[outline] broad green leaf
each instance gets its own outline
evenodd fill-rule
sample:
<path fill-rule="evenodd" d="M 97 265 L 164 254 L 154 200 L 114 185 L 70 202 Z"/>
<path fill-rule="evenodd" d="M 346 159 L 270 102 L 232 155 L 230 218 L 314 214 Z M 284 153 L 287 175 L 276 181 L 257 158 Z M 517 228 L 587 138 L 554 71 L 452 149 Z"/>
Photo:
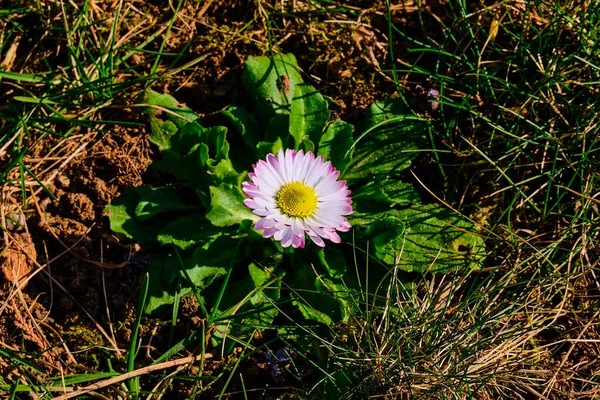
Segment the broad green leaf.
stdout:
<path fill-rule="evenodd" d="M 245 68 L 242 75 L 243 81 L 246 88 L 253 100 L 253 104 L 256 112 L 262 124 L 266 125 L 275 114 L 283 113 L 288 115 L 293 99 L 296 85 L 303 82 L 303 80 L 298 69 L 295 57 L 291 54 L 278 54 L 270 56 L 250 57 L 246 60 Z"/>
<path fill-rule="evenodd" d="M 148 272 L 150 277 L 148 291 L 148 299 L 143 313 L 156 316 L 166 316 L 172 309 L 173 305 L 177 298 L 177 280 L 165 281 L 163 278 L 165 271 L 179 271 L 178 262 L 173 254 L 162 252 L 155 252 L 150 254 L 150 263 L 148 267 Z M 182 297 L 189 292 L 189 289 L 184 289 L 179 293 Z"/>
<path fill-rule="evenodd" d="M 311 304 L 302 299 L 294 294 L 291 295 L 293 299 L 292 303 L 300 312 L 305 319 L 309 321 L 313 321 L 321 323 L 327 325 L 331 325 L 335 322 L 330 315 L 335 313 L 335 306 L 330 310 L 326 311 L 322 311 L 316 308 Z"/>
<path fill-rule="evenodd" d="M 238 224 L 247 219 L 254 220 L 258 219 L 249 209 L 244 206 L 243 202 L 245 198 L 239 187 L 229 184 L 222 184 L 217 187 L 213 186 L 210 187 L 211 203 L 211 207 L 206 217 L 214 226 L 223 227 Z"/>
<path fill-rule="evenodd" d="M 271 326 L 279 311 L 275 304 L 280 298 L 281 290 L 281 279 L 284 275 L 283 271 L 276 266 L 267 268 L 261 267 L 251 262 L 242 279 L 228 285 L 227 290 L 228 295 L 223 298 L 219 308 L 223 310 L 219 315 L 219 320 L 225 322 L 216 327 L 211 339 L 213 345 L 217 345 L 228 336 L 237 338 L 250 336 L 255 329 L 265 329 Z M 224 347 L 229 348 L 236 342 L 229 341 Z"/>
<path fill-rule="evenodd" d="M 343 276 L 346 272 L 346 263 L 344 255 L 340 250 L 332 248 L 317 248 L 316 251 L 318 259 L 320 263 L 325 269 L 329 275 L 333 278 L 339 278 Z"/>
<path fill-rule="evenodd" d="M 229 148 L 229 144 L 226 139 L 227 128 L 223 126 L 216 126 L 208 129 L 207 133 L 209 146 L 210 150 L 210 154 L 211 158 L 218 160 L 224 159 L 228 157 Z"/>
<path fill-rule="evenodd" d="M 202 247 L 193 248 L 193 252 L 187 251 L 171 252 L 168 255 L 166 266 L 162 276 L 163 280 L 170 284 L 180 277 L 185 277 L 183 288 L 189 287 L 192 285 L 202 293 L 215 279 L 225 274 L 229 268 L 231 268 L 234 261 L 235 252 L 233 250 L 236 245 L 236 241 L 227 236 L 217 234 L 212 237 L 207 237 L 200 243 Z M 184 275 L 181 271 L 185 271 Z"/>
<path fill-rule="evenodd" d="M 208 181 L 206 174 L 207 169 L 206 165 L 209 160 L 209 154 L 210 150 L 207 141 L 208 133 L 206 129 L 196 122 L 192 122 L 185 125 L 170 137 L 170 147 L 161 152 L 162 157 L 160 161 L 154 162 L 156 166 L 172 174 L 177 178 L 187 182 L 193 187 L 199 186 Z"/>
<path fill-rule="evenodd" d="M 315 281 L 315 286 L 319 292 L 324 293 L 336 300 L 339 310 L 339 316 L 333 322 L 347 321 L 353 311 L 358 311 L 357 307 L 355 307 L 352 299 L 351 290 L 338 279 L 334 279 L 326 277 L 321 277 Z"/>
<path fill-rule="evenodd" d="M 123 194 L 118 197 L 105 207 L 105 213 L 109 218 L 110 228 L 114 233 L 121 234 L 142 244 L 155 243 L 157 233 L 160 228 L 160 223 L 156 223 L 152 221 L 145 223 L 136 219 L 136 209 L 141 200 L 152 193 L 152 189 L 147 186 L 140 186 L 138 187 L 126 189 Z"/>
<path fill-rule="evenodd" d="M 266 128 L 264 133 L 265 141 L 270 142 L 276 142 L 277 140 L 281 140 L 284 146 L 288 148 L 288 144 L 292 144 L 293 137 L 291 137 L 290 132 L 290 120 L 290 116 L 285 114 L 279 114 L 271 118 Z"/>
<path fill-rule="evenodd" d="M 204 216 L 195 214 L 178 217 L 170 222 L 163 220 L 163 227 L 156 236 L 158 243 L 162 245 L 172 244 L 182 249 L 187 249 L 197 245 L 201 245 L 209 241 L 223 233 L 223 229 L 216 229 Z"/>
<path fill-rule="evenodd" d="M 208 133 L 208 129 L 203 127 L 197 120 L 186 124 L 179 128 L 178 132 L 171 138 L 172 146 L 169 150 L 171 150 L 181 156 L 187 155 L 199 144 L 207 142 Z"/>
<path fill-rule="evenodd" d="M 242 107 L 230 106 L 220 113 L 229 121 L 229 123 L 233 126 L 232 133 L 237 132 L 238 136 L 230 139 L 231 142 L 237 144 L 230 149 L 231 155 L 231 162 L 235 165 L 238 170 L 242 170 L 248 166 L 253 164 L 259 158 L 256 147 L 261 140 L 260 128 L 254 116 Z M 240 138 L 243 145 L 240 143 Z"/>
<path fill-rule="evenodd" d="M 311 140 L 307 139 L 303 139 L 299 148 L 300 149 L 304 150 L 304 152 L 308 152 L 309 151 L 314 153 L 315 151 L 315 145 Z"/>
<path fill-rule="evenodd" d="M 152 188 L 150 192 L 141 198 L 135 210 L 135 216 L 138 221 L 144 221 L 154 217 L 160 214 L 177 211 L 190 211 L 197 210 L 201 207 L 197 198 L 196 199 L 197 204 L 190 203 L 190 199 L 185 199 L 182 195 L 180 190 L 170 186 L 164 186 L 166 187 Z"/>
<path fill-rule="evenodd" d="M 216 184 L 227 183 L 233 184 L 237 184 L 239 180 L 240 175 L 236 172 L 229 158 L 220 160 L 211 170 L 212 182 Z"/>
<path fill-rule="evenodd" d="M 336 297 L 328 290 L 326 285 L 323 285 L 323 277 L 319 275 L 307 264 L 298 263 L 288 274 L 287 282 L 290 288 L 290 296 L 292 299 L 292 303 L 300 312 L 306 320 L 317 322 L 329 325 L 343 318 L 345 313 L 342 305 Z"/>
<path fill-rule="evenodd" d="M 260 140 L 260 129 L 254 115 L 250 113 L 244 108 L 236 106 L 229 106 L 220 113 L 229 120 L 239 133 L 242 140 L 249 148 L 254 148 Z"/>
<path fill-rule="evenodd" d="M 344 174 L 344 178 L 353 181 L 366 178 L 370 180 L 388 177 L 397 177 L 401 171 L 409 167 L 411 162 L 417 155 L 426 142 L 426 135 L 428 128 L 428 120 L 413 115 L 388 113 L 380 112 L 385 109 L 380 103 L 375 103 L 367 112 L 362 125 L 366 128 L 355 141 L 352 148 L 354 152 L 352 158 Z"/>
<path fill-rule="evenodd" d="M 335 167 L 342 172 L 344 171 L 352 156 L 353 133 L 354 127 L 350 124 L 340 120 L 331 122 L 320 140 L 318 147 L 318 155 L 322 155 L 326 160 L 330 160 Z"/>
<path fill-rule="evenodd" d="M 279 138 L 274 142 L 259 142 L 257 145 L 257 150 L 259 155 L 258 159 L 265 159 L 268 154 L 272 154 L 277 155 L 279 151 L 283 149 L 283 144 L 281 138 Z"/>
<path fill-rule="evenodd" d="M 275 279 L 274 268 L 269 269 L 261 267 L 251 262 L 248 267 L 250 276 L 253 282 L 254 286 L 258 289 L 250 299 L 251 304 L 255 307 L 267 305 L 271 306 L 271 303 L 280 299 L 281 290 L 272 290 L 273 287 L 280 289 L 280 279 Z M 272 288 L 268 290 L 265 290 L 266 287 Z"/>
<path fill-rule="evenodd" d="M 170 141 L 170 137 L 176 133 L 185 124 L 196 120 L 200 117 L 194 113 L 187 107 L 179 103 L 176 99 L 169 95 L 165 94 L 160 94 L 151 90 L 147 90 L 143 97 L 143 104 L 149 106 L 144 108 L 144 112 L 149 116 L 151 127 L 151 132 L 150 141 L 159 147 L 160 152 L 166 150 L 171 146 Z"/>
<path fill-rule="evenodd" d="M 364 114 L 361 119 L 357 124 L 357 129 L 362 132 L 380 123 L 394 118 L 398 116 L 405 115 L 407 116 L 414 115 L 410 109 L 406 105 L 404 101 L 400 99 L 389 99 L 381 101 L 373 103 L 370 107 L 366 109 Z"/>
<path fill-rule="evenodd" d="M 192 254 L 189 250 L 176 252 L 170 250 L 151 254 L 151 260 L 148 270 L 150 275 L 149 300 L 145 309 L 145 313 L 160 316 L 168 315 L 177 299 L 192 293 L 190 284 L 194 286 L 200 295 L 200 301 L 205 302 L 205 296 L 211 292 L 207 289 L 231 267 L 232 258 L 231 247 L 234 240 L 223 236 L 206 239 L 203 246 L 196 249 Z M 191 282 L 186 278 L 190 278 Z"/>
<path fill-rule="evenodd" d="M 377 214 L 352 215 L 350 222 L 356 227 L 361 227 L 364 234 L 364 239 L 369 240 L 371 250 L 377 258 L 386 263 L 406 271 L 427 272 L 448 272 L 466 269 L 480 269 L 485 253 L 483 239 L 475 233 L 473 225 L 462 217 L 444 208 L 434 205 L 414 204 L 408 207 Z"/>
<path fill-rule="evenodd" d="M 353 204 L 356 211 L 363 213 L 384 211 L 395 205 L 405 205 L 413 203 L 419 203 L 421 200 L 419 195 L 411 184 L 392 179 L 382 179 L 373 181 L 365 185 L 358 185 L 358 189 L 352 193 Z"/>
<path fill-rule="evenodd" d="M 191 268 L 188 272 L 190 278 L 195 286 L 199 289 L 201 293 L 209 286 L 218 278 L 226 274 L 226 268 L 222 266 L 218 266 L 202 265 L 208 261 L 202 261 L 202 263 L 191 267 Z"/>
<path fill-rule="evenodd" d="M 203 205 L 208 207 L 208 186 L 224 183 L 237 184 L 242 178 L 234 168 L 229 157 L 229 144 L 226 138 L 227 128 L 220 126 L 205 128 L 195 121 L 184 125 L 179 131 L 170 138 L 171 147 L 162 152 L 162 159 L 155 164 L 161 168 L 169 172 L 177 178 L 186 182 L 197 191 Z"/>
<path fill-rule="evenodd" d="M 215 279 L 226 274 L 227 270 L 232 267 L 234 261 L 236 241 L 226 236 L 219 236 L 195 250 L 192 256 L 186 264 L 187 272 L 193 284 L 202 291 L 215 281 Z"/>
<path fill-rule="evenodd" d="M 270 266 L 260 266 L 254 263 L 249 263 L 248 267 L 242 271 L 242 278 L 233 282 L 229 282 L 227 289 L 229 296 L 225 296 L 220 303 L 219 308 L 222 312 L 220 318 L 231 316 L 238 313 L 242 310 L 247 310 L 251 308 L 260 308 L 262 307 L 271 308 L 271 303 L 280 299 L 281 278 L 286 274 L 276 263 Z M 233 249 L 226 253 L 231 255 Z"/>
<path fill-rule="evenodd" d="M 195 265 L 211 266 L 218 267 L 229 268 L 235 260 L 235 246 L 237 245 L 237 241 L 228 236 L 219 235 L 207 242 L 202 246 L 196 249 L 193 254 L 192 260 Z"/>
<path fill-rule="evenodd" d="M 295 143 L 295 148 L 299 149 L 300 145 L 304 139 L 308 139 L 313 143 L 318 143 L 320 140 L 326 125 L 329 120 L 330 114 L 328 107 L 328 103 L 318 91 L 313 86 L 304 83 L 300 83 L 295 86 L 294 96 L 291 107 L 289 131 L 293 135 Z"/>

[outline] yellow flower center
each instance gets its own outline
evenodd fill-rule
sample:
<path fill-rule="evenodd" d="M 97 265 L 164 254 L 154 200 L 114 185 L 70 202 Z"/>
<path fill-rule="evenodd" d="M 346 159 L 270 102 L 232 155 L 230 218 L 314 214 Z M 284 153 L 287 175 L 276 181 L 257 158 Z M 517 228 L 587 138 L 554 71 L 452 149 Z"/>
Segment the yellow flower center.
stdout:
<path fill-rule="evenodd" d="M 302 182 L 293 182 L 285 184 L 275 195 L 276 204 L 282 213 L 290 217 L 299 217 L 304 218 L 312 215 L 316 209 L 318 200 L 315 190 L 311 187 Z"/>

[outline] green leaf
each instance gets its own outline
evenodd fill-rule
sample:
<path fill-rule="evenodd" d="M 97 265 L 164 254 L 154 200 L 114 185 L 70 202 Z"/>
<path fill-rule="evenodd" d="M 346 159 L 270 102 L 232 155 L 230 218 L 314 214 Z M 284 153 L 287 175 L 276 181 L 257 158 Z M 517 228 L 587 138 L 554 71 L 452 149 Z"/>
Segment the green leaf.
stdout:
<path fill-rule="evenodd" d="M 200 206 L 199 202 L 196 204 L 191 203 L 181 195 L 181 190 L 168 186 L 166 187 L 152 188 L 150 192 L 142 197 L 139 201 L 135 210 L 135 216 L 138 221 L 144 221 L 154 217 L 160 214 L 177 211 L 189 211 L 198 210 Z"/>
<path fill-rule="evenodd" d="M 257 145 L 257 150 L 259 155 L 258 159 L 265 159 L 268 154 L 272 154 L 277 155 L 280 150 L 284 148 L 281 138 L 279 138 L 274 142 L 259 142 Z"/>
<path fill-rule="evenodd" d="M 353 133 L 354 129 L 352 125 L 340 120 L 331 122 L 320 140 L 318 148 L 318 155 L 322 155 L 326 160 L 330 160 L 335 167 L 342 172 L 344 171 L 352 156 Z"/>
<path fill-rule="evenodd" d="M 144 311 L 145 314 L 157 316 L 164 316 L 168 314 L 176 300 L 177 284 L 176 280 L 165 281 L 163 278 L 165 271 L 179 271 L 178 261 L 172 253 L 157 252 L 150 254 L 150 263 L 147 270 L 149 275 L 148 297 Z M 189 292 L 189 289 L 184 289 L 179 293 L 182 296 Z"/>
<path fill-rule="evenodd" d="M 207 129 L 202 126 L 199 122 L 194 121 L 186 124 L 180 127 L 176 135 L 171 138 L 172 146 L 169 150 L 171 150 L 180 156 L 184 156 L 190 154 L 197 145 L 201 143 L 206 143 L 208 135 Z"/>
<path fill-rule="evenodd" d="M 354 154 L 344 174 L 344 178 L 350 180 L 357 180 L 367 178 L 371 180 L 398 176 L 401 171 L 409 167 L 412 160 L 418 155 L 419 149 L 423 147 L 426 142 L 426 135 L 428 128 L 428 120 L 412 115 L 388 113 L 381 110 L 394 109 L 394 107 L 384 108 L 385 103 L 376 103 L 368 110 L 362 125 L 366 128 L 353 144 Z"/>
<path fill-rule="evenodd" d="M 307 152 L 309 151 L 314 153 L 315 151 L 315 145 L 311 140 L 307 139 L 303 139 L 301 144 L 299 148 Z"/>
<path fill-rule="evenodd" d="M 240 138 L 243 145 L 237 145 L 231 148 L 231 162 L 236 166 L 238 170 L 242 170 L 247 166 L 253 164 L 259 158 L 256 147 L 261 140 L 260 129 L 259 125 L 254 116 L 242 107 L 230 106 L 221 113 L 234 128 L 230 131 L 233 133 L 237 132 L 238 136 L 229 139 L 234 143 L 240 143 Z"/>
<path fill-rule="evenodd" d="M 269 122 L 266 128 L 264 133 L 265 141 L 270 142 L 275 142 L 279 140 L 287 147 L 293 138 L 291 137 L 289 129 L 290 129 L 290 124 L 289 115 L 280 114 L 273 117 Z"/>
<path fill-rule="evenodd" d="M 226 274 L 227 270 L 232 267 L 233 259 L 236 243 L 233 239 L 223 236 L 219 236 L 201 247 L 197 248 L 190 259 L 186 264 L 188 274 L 192 282 L 201 292 L 213 283 L 215 279 Z"/>
<path fill-rule="evenodd" d="M 299 310 L 302 315 L 306 320 L 321 323 L 327 325 L 332 325 L 334 321 L 331 315 L 335 313 L 334 309 L 325 311 L 321 311 L 299 297 L 292 295 L 293 300 L 292 303 Z"/>
<path fill-rule="evenodd" d="M 122 373 L 114 371 L 116 372 L 110 372 L 88 373 L 66 375 L 55 377 L 49 377 L 48 380 L 50 381 L 54 381 L 52 387 L 61 387 L 74 385 L 78 385 L 96 380 L 102 380 L 117 376 Z"/>
<path fill-rule="evenodd" d="M 295 140 L 295 148 L 298 149 L 303 140 L 307 139 L 314 143 L 318 143 L 320 140 L 326 125 L 329 120 L 330 114 L 328 107 L 328 103 L 318 91 L 313 86 L 304 83 L 300 83 L 295 86 L 294 97 L 291 106 L 290 122 L 289 129 Z"/>
<path fill-rule="evenodd" d="M 170 222 L 163 222 L 163 226 L 157 234 L 156 239 L 160 245 L 165 245 L 172 244 L 182 249 L 187 249 L 208 242 L 223 233 L 223 229 L 215 228 L 204 216 L 196 214 L 197 215 L 187 215 L 179 217 Z"/>
<path fill-rule="evenodd" d="M 479 269 L 485 255 L 484 242 L 480 236 L 475 233 L 474 226 L 462 217 L 444 208 L 434 205 L 414 204 L 405 208 L 377 214 L 355 214 L 349 220 L 356 227 L 362 227 L 363 239 L 369 241 L 376 257 L 389 265 L 396 266 L 405 271 L 428 272 L 448 272 L 466 269 Z"/>
<path fill-rule="evenodd" d="M 297 67 L 297 63 L 295 57 L 291 54 L 278 54 L 271 56 L 249 57 L 246 62 L 242 77 L 245 86 L 253 100 L 253 104 L 262 124 L 266 125 L 274 115 L 282 113 L 288 114 L 293 100 L 296 85 L 303 82 L 303 80 Z"/>
<path fill-rule="evenodd" d="M 150 141 L 159 147 L 160 152 L 171 148 L 170 137 L 176 133 L 179 129 L 189 122 L 197 120 L 200 117 L 194 113 L 187 107 L 179 103 L 176 99 L 169 95 L 165 94 L 160 94 L 151 90 L 147 90 L 144 94 L 142 102 L 149 107 L 144 108 L 144 112 L 149 116 L 151 128 L 151 132 Z"/>
<path fill-rule="evenodd" d="M 234 106 L 229 106 L 220 113 L 229 120 L 239 133 L 242 140 L 249 148 L 254 148 L 260 140 L 260 129 L 254 115 L 250 113 L 242 107 Z"/>
<path fill-rule="evenodd" d="M 332 248 L 317 248 L 316 250 L 318 259 L 320 263 L 326 270 L 330 277 L 335 278 L 339 278 L 343 276 L 346 272 L 346 263 L 344 255 L 340 250 Z"/>
<path fill-rule="evenodd" d="M 147 186 L 140 186 L 138 187 L 126 189 L 124 193 L 112 201 L 113 202 L 105 207 L 105 212 L 109 218 L 110 229 L 117 234 L 121 234 L 142 244 L 151 243 L 156 243 L 156 235 L 161 225 L 152 221 L 145 223 L 136 219 L 136 210 L 141 200 L 152 193 L 152 189 Z"/>
<path fill-rule="evenodd" d="M 413 203 L 419 203 L 421 200 L 419 195 L 411 184 L 392 179 L 381 179 L 360 186 L 352 194 L 353 203 L 355 211 L 360 212 L 377 212 L 384 211 L 395 205 L 407 205 Z"/>
<path fill-rule="evenodd" d="M 223 311 L 219 313 L 219 320 L 227 323 L 217 326 L 211 340 L 214 345 L 219 345 L 226 337 L 247 337 L 256 329 L 271 327 L 280 310 L 274 304 L 280 299 L 281 279 L 285 274 L 278 266 L 262 267 L 250 262 L 247 273 L 244 271 L 243 278 L 228 285 L 227 290 L 228 295 L 223 298 L 220 307 Z M 229 341 L 225 348 L 230 348 L 235 342 Z"/>
<path fill-rule="evenodd" d="M 171 147 L 162 152 L 162 159 L 155 164 L 161 168 L 169 172 L 179 179 L 184 181 L 197 191 L 203 205 L 208 206 L 208 186 L 224 183 L 238 184 L 242 177 L 234 168 L 229 157 L 229 144 L 226 138 L 227 128 L 220 126 L 205 128 L 195 121 L 184 125 L 179 131 L 170 138 Z"/>
<path fill-rule="evenodd" d="M 336 301 L 339 311 L 339 316 L 335 316 L 334 322 L 347 321 L 351 316 L 353 311 L 355 316 L 359 309 L 356 307 L 352 298 L 352 291 L 339 279 L 333 279 L 326 277 L 322 277 L 314 282 L 318 292 L 325 293 Z"/>
<path fill-rule="evenodd" d="M 237 184 L 239 180 L 240 176 L 234 168 L 229 158 L 220 160 L 214 167 L 211 168 L 211 172 L 212 182 L 215 184 L 228 183 L 233 184 Z"/>
<path fill-rule="evenodd" d="M 170 147 L 163 150 L 161 154 L 163 158 L 155 163 L 156 166 L 172 174 L 177 178 L 187 182 L 191 185 L 195 187 L 201 184 L 208 179 L 206 175 L 206 165 L 209 159 L 209 147 L 206 143 L 208 134 L 206 129 L 196 122 L 192 122 L 185 125 L 169 138 Z"/>
<path fill-rule="evenodd" d="M 344 307 L 323 282 L 324 277 L 318 274 L 307 264 L 298 263 L 288 274 L 287 282 L 291 290 L 290 295 L 292 299 L 292 304 L 299 310 L 303 317 L 307 320 L 329 325 L 342 319 L 345 315 Z"/>
<path fill-rule="evenodd" d="M 242 271 L 242 278 L 230 283 L 227 288 L 228 296 L 223 297 L 219 307 L 222 311 L 219 318 L 230 316 L 236 314 L 242 310 L 247 310 L 253 308 L 272 308 L 272 303 L 280 299 L 281 278 L 286 274 L 277 263 L 268 266 L 264 265 L 260 266 L 254 263 L 249 263 L 247 270 Z M 228 254 L 232 254 L 229 250 Z"/>
<path fill-rule="evenodd" d="M 357 129 L 363 132 L 376 125 L 402 115 L 410 116 L 415 114 L 406 106 L 404 101 L 400 99 L 388 99 L 376 102 L 366 109 L 362 119 L 357 124 Z"/>
<path fill-rule="evenodd" d="M 280 290 L 264 290 L 268 287 L 273 288 L 273 283 L 277 289 L 280 288 L 281 281 L 277 278 L 274 283 L 273 281 L 276 275 L 274 273 L 274 268 L 269 269 L 261 267 L 251 262 L 248 267 L 250 276 L 254 285 L 257 289 L 250 299 L 251 304 L 255 307 L 267 305 L 271 306 L 271 303 L 279 300 L 281 294 Z"/>
<path fill-rule="evenodd" d="M 211 203 L 211 207 L 206 217 L 214 226 L 221 227 L 229 226 L 237 224 L 246 219 L 257 220 L 257 217 L 247 208 L 242 204 L 245 198 L 239 187 L 229 184 L 222 184 L 217 187 L 213 186 L 210 187 Z"/>
<path fill-rule="evenodd" d="M 207 133 L 209 146 L 210 150 L 210 157 L 219 160 L 228 158 L 229 148 L 229 144 L 226 139 L 227 128 L 223 126 L 216 126 L 208 129 Z"/>
<path fill-rule="evenodd" d="M 215 236 L 204 241 L 203 245 L 192 252 L 180 251 L 178 255 L 175 251 L 166 251 L 151 254 L 150 263 L 148 270 L 150 276 L 149 299 L 144 312 L 156 316 L 167 316 L 176 300 L 192 293 L 191 286 L 193 285 L 200 296 L 199 300 L 206 306 L 206 298 L 211 292 L 210 287 L 217 279 L 226 274 L 232 263 L 232 255 L 231 248 L 236 245 L 235 240 L 225 236 Z"/>

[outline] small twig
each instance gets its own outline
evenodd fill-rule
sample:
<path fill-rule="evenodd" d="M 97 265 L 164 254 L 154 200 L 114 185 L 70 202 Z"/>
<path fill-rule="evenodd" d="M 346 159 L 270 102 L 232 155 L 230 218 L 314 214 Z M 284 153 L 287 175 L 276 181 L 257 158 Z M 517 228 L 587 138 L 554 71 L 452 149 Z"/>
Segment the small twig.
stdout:
<path fill-rule="evenodd" d="M 597 204 L 600 204 L 600 200 L 599 200 L 594 197 L 588 196 L 584 194 L 578 192 L 565 186 L 559 185 L 558 184 L 554 186 L 560 188 L 561 188 L 570 192 L 585 199 L 593 202 Z"/>
<path fill-rule="evenodd" d="M 65 400 L 79 396 L 126 380 L 156 371 L 178 366 L 199 361 L 205 359 L 212 358 L 212 354 L 203 354 L 205 355 L 191 356 L 177 360 L 167 361 L 162 363 L 141 368 L 137 370 L 126 373 L 85 387 L 61 396 L 55 398 L 55 400 Z"/>

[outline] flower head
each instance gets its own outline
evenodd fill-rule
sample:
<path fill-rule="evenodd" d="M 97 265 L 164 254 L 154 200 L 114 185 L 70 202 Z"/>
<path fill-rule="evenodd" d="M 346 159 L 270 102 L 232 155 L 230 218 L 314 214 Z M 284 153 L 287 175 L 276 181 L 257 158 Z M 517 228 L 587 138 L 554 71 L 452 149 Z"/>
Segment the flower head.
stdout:
<path fill-rule="evenodd" d="M 262 217 L 255 225 L 255 229 L 262 230 L 265 238 L 273 237 L 281 243 L 283 247 L 304 247 L 306 233 L 317 246 L 325 247 L 324 238 L 336 243 L 342 241 L 336 231 L 347 232 L 351 226 L 344 216 L 353 212 L 350 194 L 345 181 L 337 181 L 340 173 L 329 161 L 325 163 L 322 156 L 317 157 L 311 152 L 289 150 L 281 150 L 277 156 L 271 154 L 253 166 L 254 171 L 248 174 L 252 182 L 243 182 L 243 190 L 250 198 L 243 202 L 255 214 Z"/>

